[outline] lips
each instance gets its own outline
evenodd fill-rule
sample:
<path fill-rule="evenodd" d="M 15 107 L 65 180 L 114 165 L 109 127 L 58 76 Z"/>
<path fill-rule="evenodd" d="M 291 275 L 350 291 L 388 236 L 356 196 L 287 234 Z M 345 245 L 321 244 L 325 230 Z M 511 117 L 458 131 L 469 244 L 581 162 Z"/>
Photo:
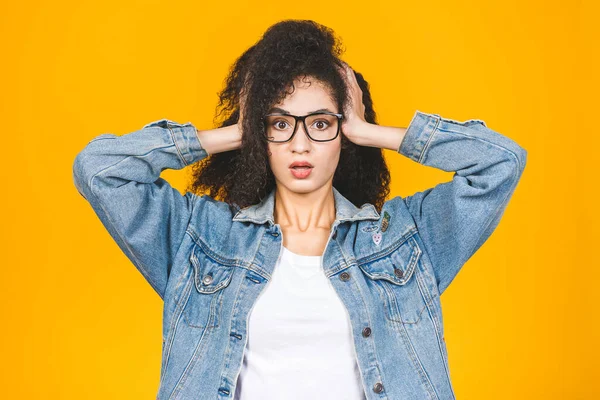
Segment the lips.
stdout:
<path fill-rule="evenodd" d="M 299 164 L 294 164 L 290 167 L 291 173 L 295 178 L 300 179 L 305 179 L 311 174 L 313 167 L 309 165 L 306 164 L 308 163 L 297 163 Z"/>
<path fill-rule="evenodd" d="M 290 164 L 289 168 L 298 169 L 300 169 L 313 168 L 312 164 L 306 161 L 297 161 Z"/>

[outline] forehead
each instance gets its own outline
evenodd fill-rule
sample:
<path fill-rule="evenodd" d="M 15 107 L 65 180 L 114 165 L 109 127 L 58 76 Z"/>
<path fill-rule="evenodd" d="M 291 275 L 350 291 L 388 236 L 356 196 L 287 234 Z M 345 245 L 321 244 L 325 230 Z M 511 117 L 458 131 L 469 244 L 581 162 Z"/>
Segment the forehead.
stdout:
<path fill-rule="evenodd" d="M 289 94 L 280 102 L 272 106 L 269 112 L 291 113 L 297 115 L 302 115 L 319 111 L 323 111 L 338 112 L 336 104 L 332 98 L 330 89 L 320 81 L 313 78 L 304 77 L 296 79 L 292 87 L 290 87 Z"/>

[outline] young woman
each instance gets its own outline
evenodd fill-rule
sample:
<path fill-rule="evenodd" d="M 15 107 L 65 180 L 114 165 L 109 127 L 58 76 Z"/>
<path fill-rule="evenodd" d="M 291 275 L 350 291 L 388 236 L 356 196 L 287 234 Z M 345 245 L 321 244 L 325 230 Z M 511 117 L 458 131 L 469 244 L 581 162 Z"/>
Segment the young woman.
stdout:
<path fill-rule="evenodd" d="M 466 262 L 494 231 L 523 172 L 527 152 L 512 140 L 488 128 L 482 120 L 457 121 L 417 110 L 406 128 L 378 126 L 367 82 L 340 59 L 340 44 L 331 30 L 312 21 L 287 20 L 270 27 L 261 39 L 236 61 L 219 101 L 226 118 L 216 129 L 199 130 L 193 124 L 161 119 L 125 135 L 103 134 L 96 137 L 77 155 L 73 168 L 74 182 L 119 246 L 164 301 L 163 348 L 158 399 L 420 399 L 455 399 L 448 368 L 440 296 Z M 419 163 L 454 173 L 452 180 L 406 197 L 396 196 L 386 201 L 390 178 L 381 149 L 390 149 Z M 191 188 L 183 196 L 159 176 L 163 170 L 194 166 Z"/>

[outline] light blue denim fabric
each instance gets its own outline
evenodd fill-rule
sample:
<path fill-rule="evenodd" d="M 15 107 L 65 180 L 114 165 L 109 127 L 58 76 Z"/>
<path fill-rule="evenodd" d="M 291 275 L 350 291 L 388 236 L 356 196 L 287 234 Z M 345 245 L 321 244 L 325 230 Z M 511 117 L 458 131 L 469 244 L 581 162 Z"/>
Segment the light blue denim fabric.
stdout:
<path fill-rule="evenodd" d="M 386 201 L 380 215 L 371 203 L 357 207 L 333 188 L 336 216 L 324 254 L 323 270 L 345 305 L 351 324 L 361 377 L 367 399 L 455 399 L 449 372 L 440 297 L 468 259 L 480 248 L 498 224 L 524 170 L 527 152 L 512 140 L 488 128 L 482 120 L 455 121 L 416 110 L 398 152 L 420 164 L 455 172 L 452 180 L 407 197 L 396 196 Z M 102 134 L 93 139 L 74 159 L 73 176 L 76 189 L 86 199 L 117 244 L 164 301 L 162 362 L 157 399 L 232 399 L 246 346 L 249 313 L 272 276 L 283 242 L 281 227 L 273 222 L 274 190 L 258 204 L 241 209 L 203 195 L 181 194 L 158 175 L 165 169 L 181 169 L 207 157 L 191 123 L 180 124 L 163 118 L 126 135 Z M 336 398 L 323 387 L 323 399 Z"/>

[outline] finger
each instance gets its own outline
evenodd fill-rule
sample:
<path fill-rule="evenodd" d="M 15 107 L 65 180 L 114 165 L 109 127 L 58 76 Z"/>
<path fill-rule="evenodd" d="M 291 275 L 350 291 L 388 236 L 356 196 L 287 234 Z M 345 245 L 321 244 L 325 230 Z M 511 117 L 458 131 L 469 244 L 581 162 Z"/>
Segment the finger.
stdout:
<path fill-rule="evenodd" d="M 352 68 L 346 64 L 345 69 L 346 67 L 346 74 L 350 83 L 354 90 L 359 91 L 361 91 L 360 87 L 356 78 L 356 76 Z"/>
<path fill-rule="evenodd" d="M 336 65 L 336 66 L 340 71 L 341 72 L 347 76 L 349 75 L 349 68 L 348 64 L 343 61 L 340 61 L 342 65 L 341 67 Z"/>
<path fill-rule="evenodd" d="M 348 67 L 348 73 L 350 77 L 350 79 L 358 85 L 358 84 L 354 70 L 352 68 Z"/>
<path fill-rule="evenodd" d="M 351 79 L 353 74 L 352 68 L 347 64 L 344 65 L 345 71 L 347 76 Z"/>

